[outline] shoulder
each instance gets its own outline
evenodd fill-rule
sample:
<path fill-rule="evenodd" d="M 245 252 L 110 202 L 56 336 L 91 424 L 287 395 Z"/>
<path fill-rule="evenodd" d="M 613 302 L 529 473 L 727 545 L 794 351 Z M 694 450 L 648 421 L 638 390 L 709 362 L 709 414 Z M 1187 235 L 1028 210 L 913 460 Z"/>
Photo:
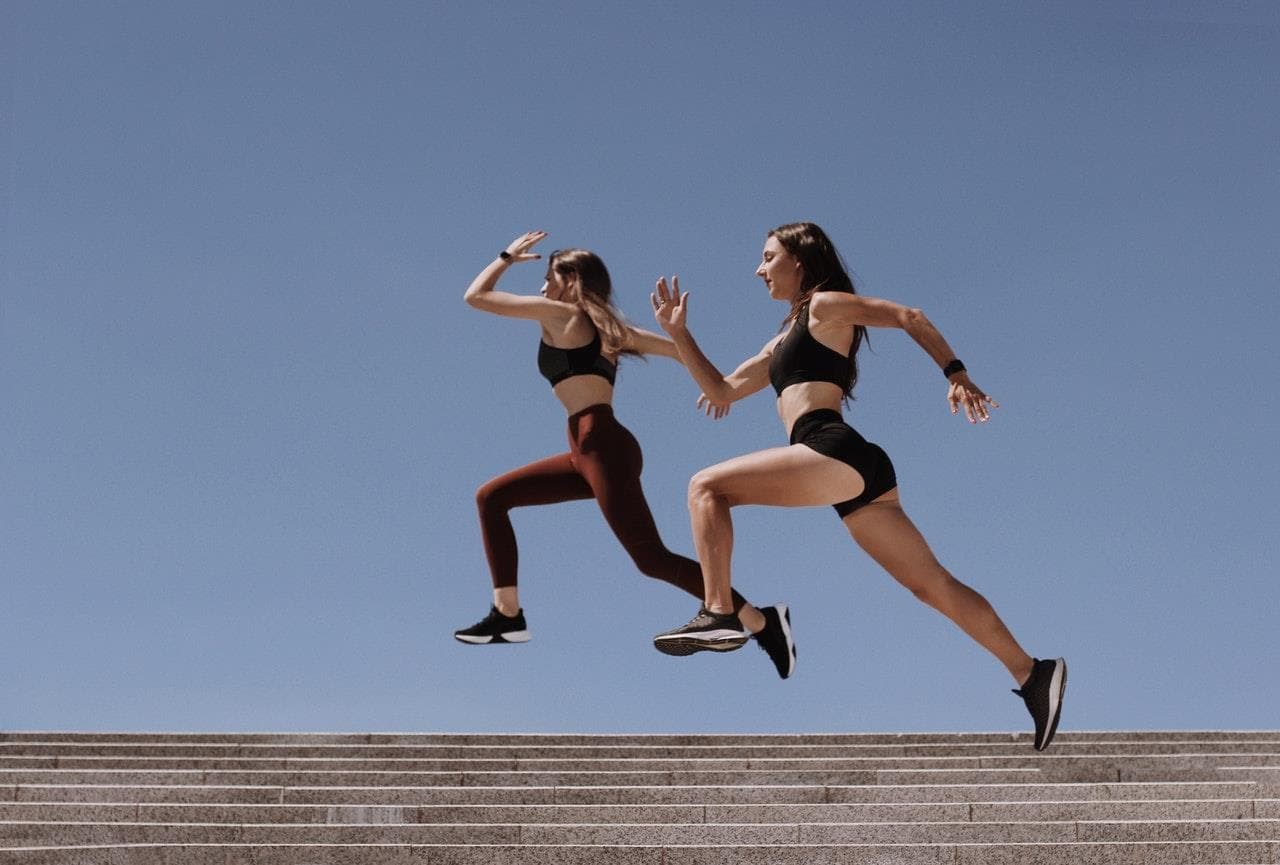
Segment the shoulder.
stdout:
<path fill-rule="evenodd" d="M 830 333 L 835 329 L 845 328 L 860 324 L 870 324 L 875 322 L 868 320 L 870 299 L 850 292 L 832 290 L 815 293 L 809 304 L 809 317 L 808 326 L 811 333 L 822 331 Z"/>
<path fill-rule="evenodd" d="M 851 292 L 836 290 L 816 291 L 810 299 L 807 306 L 808 317 L 813 321 L 817 322 L 829 318 L 838 310 L 849 305 L 851 301 L 856 302 L 857 295 Z"/>
<path fill-rule="evenodd" d="M 565 344 L 572 346 L 580 346 L 585 342 L 599 340 L 599 334 L 594 324 L 584 310 L 574 304 L 542 298 L 547 304 L 554 304 L 554 307 L 547 307 L 548 315 L 541 320 L 544 336 L 552 345 Z"/>

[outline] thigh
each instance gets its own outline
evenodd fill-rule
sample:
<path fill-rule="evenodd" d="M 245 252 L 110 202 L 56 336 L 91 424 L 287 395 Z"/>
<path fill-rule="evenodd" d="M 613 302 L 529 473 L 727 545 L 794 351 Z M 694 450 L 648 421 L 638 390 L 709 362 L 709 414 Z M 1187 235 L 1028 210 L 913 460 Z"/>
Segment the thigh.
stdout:
<path fill-rule="evenodd" d="M 656 536 L 656 527 L 644 494 L 640 478 L 641 457 L 638 445 L 629 435 L 609 446 L 575 454 L 574 464 L 592 491 L 604 516 L 619 538 L 625 535 Z"/>
<path fill-rule="evenodd" d="M 707 487 L 728 500 L 730 505 L 752 504 L 797 507 L 829 505 L 855 497 L 865 488 L 864 481 L 858 472 L 843 462 L 821 454 L 804 445 L 796 444 L 746 454 L 703 469 L 695 476 L 694 485 Z"/>
<path fill-rule="evenodd" d="M 480 497 L 496 499 L 510 507 L 550 504 L 559 502 L 591 498 L 593 494 L 591 487 L 575 468 L 570 453 L 564 453 L 534 462 L 494 478 L 481 487 Z"/>

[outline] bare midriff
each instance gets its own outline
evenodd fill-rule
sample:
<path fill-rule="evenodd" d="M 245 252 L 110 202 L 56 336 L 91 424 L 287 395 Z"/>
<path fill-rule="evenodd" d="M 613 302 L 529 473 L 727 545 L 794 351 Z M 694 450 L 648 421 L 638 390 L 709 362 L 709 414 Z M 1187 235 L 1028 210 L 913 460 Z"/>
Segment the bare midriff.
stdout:
<path fill-rule="evenodd" d="M 611 405 L 614 388 L 604 377 L 596 375 L 575 375 L 560 382 L 554 386 L 553 391 L 566 410 L 568 415 L 573 415 L 593 405 L 602 404 Z"/>
<path fill-rule="evenodd" d="M 796 383 L 786 387 L 777 399 L 777 408 L 779 416 L 788 435 L 797 420 L 804 415 L 816 410 L 827 409 L 840 412 L 843 399 L 843 391 L 839 386 L 829 382 L 813 381 Z"/>

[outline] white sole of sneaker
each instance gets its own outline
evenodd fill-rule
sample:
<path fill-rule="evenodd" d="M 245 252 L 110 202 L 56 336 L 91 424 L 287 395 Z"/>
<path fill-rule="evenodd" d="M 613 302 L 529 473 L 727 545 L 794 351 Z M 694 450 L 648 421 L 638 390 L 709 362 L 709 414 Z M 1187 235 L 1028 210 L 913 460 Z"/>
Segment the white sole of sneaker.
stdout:
<path fill-rule="evenodd" d="M 659 651 L 669 655 L 686 656 L 701 651 L 713 651 L 724 652 L 739 649 L 747 642 L 748 635 L 734 631 L 718 631 L 696 636 L 686 635 L 654 638 L 654 645 Z"/>
<path fill-rule="evenodd" d="M 477 636 L 454 634 L 456 640 L 469 644 L 478 645 L 510 643 L 522 643 L 530 641 L 530 633 L 526 630 L 502 633 L 496 637 L 488 636 Z"/>
<path fill-rule="evenodd" d="M 1048 726 L 1044 744 L 1036 750 L 1043 751 L 1049 746 L 1055 734 L 1059 722 L 1063 695 L 1065 690 L 1067 671 L 1065 660 L 1060 658 L 1055 660 L 1055 668 L 1050 683 L 1050 693 L 1049 712 L 1050 722 Z"/>
<path fill-rule="evenodd" d="M 788 649 L 789 663 L 786 676 L 781 678 L 789 678 L 794 672 L 796 664 L 796 652 L 789 619 L 789 608 L 783 604 L 779 604 L 774 606 L 778 612 L 781 626 Z"/>

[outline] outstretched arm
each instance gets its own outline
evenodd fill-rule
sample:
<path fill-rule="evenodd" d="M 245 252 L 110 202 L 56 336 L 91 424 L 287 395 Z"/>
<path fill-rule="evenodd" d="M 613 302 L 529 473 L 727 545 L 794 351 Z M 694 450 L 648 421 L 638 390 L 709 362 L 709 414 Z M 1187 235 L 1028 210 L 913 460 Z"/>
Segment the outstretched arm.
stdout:
<path fill-rule="evenodd" d="M 703 392 L 707 400 L 714 404 L 726 405 L 761 390 L 768 383 L 768 364 L 773 342 L 760 353 L 746 361 L 727 377 L 707 358 L 695 341 L 687 326 L 687 311 L 688 293 L 680 294 L 678 278 L 673 278 L 672 289 L 668 289 L 665 278 L 660 278 L 651 299 L 659 325 L 670 335 L 682 362 Z"/>
<path fill-rule="evenodd" d="M 674 359 L 679 361 L 680 357 L 673 340 L 666 336 L 636 327 L 629 326 L 630 342 L 627 347 L 634 349 L 645 355 L 657 355 Z"/>
<path fill-rule="evenodd" d="M 658 355 L 671 358 L 683 364 L 681 357 L 673 340 L 667 336 L 631 326 L 630 331 L 631 341 L 629 346 L 646 355 Z M 697 400 L 697 405 L 706 415 L 718 420 L 728 415 L 730 410 L 729 404 L 713 402 L 704 394 L 700 394 Z"/>
<path fill-rule="evenodd" d="M 573 314 L 573 305 L 539 296 L 520 295 L 496 290 L 497 283 L 506 270 L 514 264 L 538 260 L 541 256 L 531 251 L 533 246 L 548 235 L 542 231 L 530 231 L 512 241 L 505 249 L 502 255 L 496 258 L 472 280 L 463 298 L 472 307 L 498 315 L 543 321 L 562 318 Z"/>
<path fill-rule="evenodd" d="M 921 309 L 908 307 L 889 300 L 831 291 L 815 293 L 810 303 L 810 328 L 829 322 L 844 325 L 860 325 L 872 327 L 896 327 L 905 331 L 944 371 L 953 369 L 947 376 L 949 384 L 947 399 L 954 415 L 963 407 L 966 418 L 972 423 L 989 421 L 990 409 L 999 407 L 996 402 L 972 382 L 947 341 Z"/>

